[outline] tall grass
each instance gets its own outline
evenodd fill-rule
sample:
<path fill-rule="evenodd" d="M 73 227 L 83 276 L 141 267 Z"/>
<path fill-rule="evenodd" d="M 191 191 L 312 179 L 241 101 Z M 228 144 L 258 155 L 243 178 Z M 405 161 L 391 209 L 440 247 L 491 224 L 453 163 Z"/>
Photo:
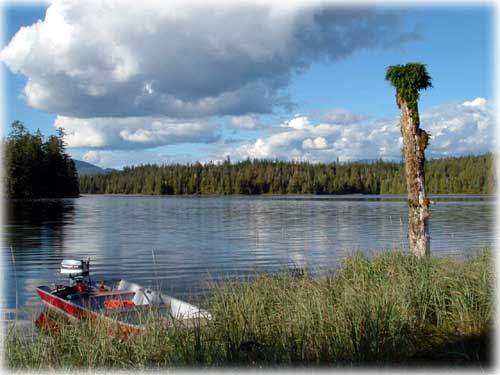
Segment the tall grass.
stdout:
<path fill-rule="evenodd" d="M 335 365 L 343 366 L 385 364 L 419 365 L 460 364 L 488 365 L 490 345 L 489 339 L 493 324 L 494 293 L 493 288 L 493 257 L 490 251 L 484 251 L 463 261 L 436 258 L 418 259 L 399 252 L 387 252 L 370 258 L 360 254 L 347 258 L 333 276 L 313 279 L 301 273 L 264 274 L 246 282 L 214 284 L 206 306 L 213 316 L 212 320 L 189 325 L 176 322 L 169 326 L 160 324 L 153 314 L 145 316 L 147 332 L 141 335 L 109 336 L 106 329 L 94 323 L 61 324 L 58 334 L 42 334 L 26 339 L 13 332 L 9 332 L 5 347 L 6 364 L 12 368 L 48 369 L 63 368 L 140 368 L 183 366 L 218 366 Z"/>

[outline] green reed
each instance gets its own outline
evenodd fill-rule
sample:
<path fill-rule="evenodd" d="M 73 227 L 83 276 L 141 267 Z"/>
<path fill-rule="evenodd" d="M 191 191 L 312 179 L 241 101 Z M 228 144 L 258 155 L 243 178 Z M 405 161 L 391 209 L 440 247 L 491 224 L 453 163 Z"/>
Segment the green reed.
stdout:
<path fill-rule="evenodd" d="M 148 369 L 158 367 L 275 366 L 314 365 L 318 366 L 415 365 L 447 365 L 456 364 L 485 366 L 489 364 L 490 337 L 493 329 L 494 284 L 493 255 L 486 249 L 462 261 L 438 258 L 418 259 L 401 252 L 391 251 L 370 257 L 360 254 L 347 258 L 332 276 L 313 279 L 304 272 L 287 272 L 257 275 L 248 281 L 214 283 L 204 306 L 213 316 L 212 320 L 197 321 L 186 324 L 177 320 L 164 325 L 153 310 L 141 316 L 146 326 L 145 334 L 109 335 L 109 328 L 100 323 L 83 321 L 70 323 L 61 321 L 58 333 L 42 333 L 28 338 L 22 337 L 13 329 L 8 332 L 4 348 L 5 364 L 10 368 L 35 369 L 99 368 Z"/>

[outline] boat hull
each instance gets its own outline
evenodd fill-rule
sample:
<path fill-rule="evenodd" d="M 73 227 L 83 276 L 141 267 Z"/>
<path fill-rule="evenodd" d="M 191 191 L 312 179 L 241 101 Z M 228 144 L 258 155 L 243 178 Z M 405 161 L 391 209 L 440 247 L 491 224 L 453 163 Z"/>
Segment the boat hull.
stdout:
<path fill-rule="evenodd" d="M 36 288 L 36 292 L 41 299 L 47 306 L 57 310 L 71 318 L 81 319 L 82 318 L 91 316 L 91 314 L 81 307 L 75 304 L 70 301 L 63 300 L 62 298 L 55 296 L 49 292 L 44 290 L 40 288 Z"/>
<path fill-rule="evenodd" d="M 37 287 L 36 291 L 39 296 L 45 305 L 55 311 L 58 312 L 71 319 L 89 319 L 111 323 L 111 328 L 116 328 L 118 332 L 127 334 L 133 332 L 143 332 L 145 327 L 121 322 L 78 305 L 77 304 L 59 297 L 53 294 L 45 287 Z M 110 333 L 113 331 L 107 331 Z"/>

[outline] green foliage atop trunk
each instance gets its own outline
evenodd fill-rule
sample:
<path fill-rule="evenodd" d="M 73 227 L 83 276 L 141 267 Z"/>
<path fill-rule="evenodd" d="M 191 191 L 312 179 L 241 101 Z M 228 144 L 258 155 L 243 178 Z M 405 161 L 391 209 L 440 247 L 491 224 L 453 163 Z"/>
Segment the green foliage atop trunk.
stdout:
<path fill-rule="evenodd" d="M 428 73 L 424 64 L 418 63 L 409 63 L 405 65 L 395 65 L 387 67 L 386 78 L 396 89 L 398 97 L 404 100 L 408 103 L 410 109 L 414 111 L 416 110 L 419 97 L 419 91 L 423 89 L 432 88 L 431 78 Z"/>

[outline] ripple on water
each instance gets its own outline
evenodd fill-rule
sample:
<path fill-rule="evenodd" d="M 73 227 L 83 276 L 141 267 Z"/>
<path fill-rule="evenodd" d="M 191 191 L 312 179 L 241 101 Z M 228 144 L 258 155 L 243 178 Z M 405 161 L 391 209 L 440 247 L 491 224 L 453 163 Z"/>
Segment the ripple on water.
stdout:
<path fill-rule="evenodd" d="M 407 208 L 404 196 L 348 196 L 176 197 L 124 196 L 85 196 L 78 199 L 19 201 L 8 204 L 8 217 L 4 229 L 4 246 L 2 257 L 5 272 L 2 277 L 7 290 L 5 297 L 7 308 L 15 308 L 15 279 L 10 247 L 14 254 L 19 304 L 26 306 L 40 305 L 34 291 L 35 286 L 64 280 L 59 274 L 59 263 L 64 258 L 90 257 L 94 280 L 126 278 L 148 285 L 160 284 L 165 291 L 181 298 L 196 300 L 206 292 L 208 280 L 243 279 L 259 271 L 275 271 L 290 267 L 307 267 L 313 271 L 337 266 L 342 258 L 357 250 L 370 252 L 407 247 L 406 224 Z M 431 206 L 430 230 L 432 251 L 435 256 L 463 256 L 471 249 L 493 246 L 494 237 L 494 196 L 432 196 L 438 204 Z"/>

